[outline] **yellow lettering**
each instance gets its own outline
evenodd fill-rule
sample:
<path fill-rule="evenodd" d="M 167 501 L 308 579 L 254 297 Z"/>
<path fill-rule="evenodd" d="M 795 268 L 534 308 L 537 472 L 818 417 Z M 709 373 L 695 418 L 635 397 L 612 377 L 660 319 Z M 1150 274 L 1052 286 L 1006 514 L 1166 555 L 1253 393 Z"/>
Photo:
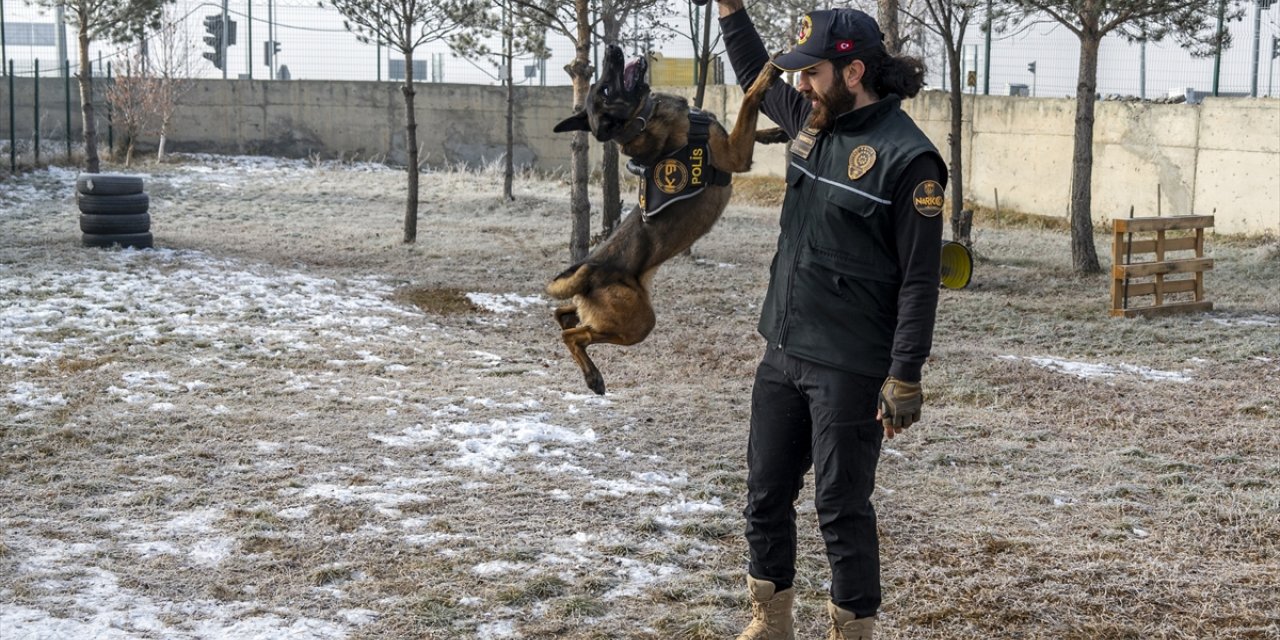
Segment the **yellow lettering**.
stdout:
<path fill-rule="evenodd" d="M 703 161 L 703 148 L 696 148 L 692 150 L 690 166 L 690 172 L 691 174 L 690 181 L 692 185 L 701 185 L 701 181 Z"/>

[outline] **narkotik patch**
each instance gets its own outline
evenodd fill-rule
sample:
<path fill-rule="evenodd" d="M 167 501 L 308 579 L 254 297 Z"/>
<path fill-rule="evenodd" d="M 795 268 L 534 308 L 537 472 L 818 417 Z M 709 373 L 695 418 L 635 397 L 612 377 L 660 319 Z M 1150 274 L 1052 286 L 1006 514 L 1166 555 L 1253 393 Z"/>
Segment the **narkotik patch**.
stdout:
<path fill-rule="evenodd" d="M 937 216 L 942 211 L 944 204 L 944 195 L 942 186 L 935 180 L 926 180 L 917 185 L 913 193 L 913 204 L 917 212 L 927 217 Z"/>

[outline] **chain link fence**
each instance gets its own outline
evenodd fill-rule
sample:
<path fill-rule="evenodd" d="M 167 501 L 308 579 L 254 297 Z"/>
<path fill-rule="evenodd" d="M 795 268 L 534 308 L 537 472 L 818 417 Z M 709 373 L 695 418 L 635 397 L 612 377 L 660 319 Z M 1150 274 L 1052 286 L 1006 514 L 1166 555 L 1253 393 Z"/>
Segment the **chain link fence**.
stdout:
<path fill-rule="evenodd" d="M 400 54 L 379 45 L 362 43 L 343 26 L 342 15 L 311 0 L 178 0 L 169 10 L 170 20 L 181 26 L 192 61 L 191 75 L 201 78 L 387 81 L 403 78 L 404 62 Z M 1113 36 L 1104 40 L 1100 51 L 1098 93 L 1154 98 L 1193 91 L 1204 94 L 1243 95 L 1276 96 L 1277 50 L 1280 33 L 1280 5 L 1263 0 L 1249 5 L 1244 20 L 1227 23 L 1234 44 L 1217 58 L 1195 58 L 1171 42 L 1138 44 Z M 984 32 L 972 25 L 964 40 L 963 80 L 973 73 L 971 92 L 1061 97 L 1076 93 L 1079 47 L 1076 37 L 1063 27 L 1040 23 L 1013 33 L 993 34 L 989 47 Z M 11 61 L 15 75 L 31 77 L 39 66 L 41 76 L 61 75 L 67 59 L 72 73 L 77 73 L 76 33 L 60 25 L 55 11 L 12 1 L 0 4 L 4 24 L 3 59 Z M 502 76 L 495 60 L 458 57 L 442 42 L 421 47 L 414 62 L 414 77 L 428 83 L 499 84 Z M 527 85 L 569 85 L 564 67 L 574 55 L 569 40 L 550 34 L 551 59 L 520 59 L 515 62 L 515 82 Z M 655 29 L 654 50 L 668 58 L 692 58 L 692 47 L 677 32 L 688 23 L 685 0 L 673 0 L 666 29 Z M 907 33 L 930 67 L 929 86 L 947 89 L 946 62 L 941 46 L 923 32 Z M 94 76 L 120 73 L 130 55 L 113 44 L 92 43 L 90 53 Z M 205 43 L 220 22 L 224 4 L 235 42 L 227 47 L 225 63 L 215 65 L 213 47 Z M 833 2 L 874 10 L 867 0 Z M 725 81 L 735 81 L 727 63 Z"/>

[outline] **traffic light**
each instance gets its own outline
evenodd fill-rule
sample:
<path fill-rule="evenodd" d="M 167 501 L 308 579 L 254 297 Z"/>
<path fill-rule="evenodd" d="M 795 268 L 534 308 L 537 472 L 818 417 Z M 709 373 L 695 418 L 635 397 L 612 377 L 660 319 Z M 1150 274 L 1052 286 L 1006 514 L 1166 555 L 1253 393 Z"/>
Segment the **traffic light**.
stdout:
<path fill-rule="evenodd" d="M 279 53 L 281 49 L 278 41 L 269 41 L 264 41 L 264 65 L 271 66 L 275 55 Z"/>
<path fill-rule="evenodd" d="M 1272 53 L 1271 55 L 1272 59 L 1280 58 L 1280 37 L 1273 35 L 1272 38 Z"/>
<path fill-rule="evenodd" d="M 1032 74 L 1036 74 L 1036 63 L 1037 62 L 1033 61 L 1027 64 L 1027 70 Z"/>
<path fill-rule="evenodd" d="M 211 51 L 202 53 L 202 57 L 212 62 L 216 68 L 222 69 L 224 65 L 223 56 L 228 46 L 236 44 L 236 22 L 232 20 L 226 20 L 227 31 L 224 39 L 223 26 L 224 22 L 222 14 L 208 15 L 203 20 L 207 34 L 203 39 L 205 43 L 211 47 Z"/>
<path fill-rule="evenodd" d="M 211 61 L 217 69 L 223 69 L 223 53 L 224 49 L 223 38 L 223 19 L 221 13 L 204 17 L 204 26 L 209 35 L 204 36 L 203 41 L 213 49 L 203 53 L 202 57 Z"/>

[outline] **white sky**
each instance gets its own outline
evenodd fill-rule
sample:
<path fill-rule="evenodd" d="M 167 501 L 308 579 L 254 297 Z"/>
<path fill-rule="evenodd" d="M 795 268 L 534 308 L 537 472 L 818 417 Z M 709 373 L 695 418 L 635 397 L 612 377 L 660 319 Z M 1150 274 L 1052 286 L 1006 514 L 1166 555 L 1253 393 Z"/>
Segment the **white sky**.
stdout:
<path fill-rule="evenodd" d="M 387 79 L 387 51 L 383 49 L 381 66 L 377 47 L 361 44 L 343 28 L 341 18 L 334 10 L 317 8 L 314 2 L 283 0 L 275 8 L 276 39 L 283 45 L 277 60 L 288 67 L 293 79 L 321 79 L 370 80 Z M 1075 93 L 1079 43 L 1066 29 L 1046 24 L 1010 36 L 998 36 L 992 46 L 991 93 L 1005 93 L 1007 83 L 1034 84 L 1037 96 L 1061 97 Z M 1190 87 L 1209 92 L 1213 82 L 1213 59 L 1195 59 L 1170 43 L 1147 46 L 1146 95 L 1153 98 Z M 253 10 L 253 77 L 264 78 L 263 43 L 267 38 L 267 0 L 230 0 L 230 11 L 238 22 L 237 45 L 229 48 L 229 78 L 249 71 L 247 14 Z M 1140 94 L 1142 48 L 1117 38 L 1107 38 L 1102 47 L 1099 75 L 1100 93 Z M 1220 90 L 1231 93 L 1249 93 L 1254 39 L 1253 12 L 1251 7 L 1244 20 L 1228 25 L 1236 44 L 1222 56 Z M 439 57 L 444 82 L 496 84 L 496 68 L 491 62 L 457 59 L 442 45 L 427 46 L 418 57 L 428 63 L 427 79 L 432 78 L 432 56 Z M 1280 34 L 1280 3 L 1261 14 L 1258 95 L 1276 95 L 1280 88 L 1273 88 L 1280 72 L 1269 58 L 1271 36 Z M 196 52 L 204 51 L 202 17 L 218 12 L 217 3 L 207 0 L 178 0 L 177 14 L 186 15 Z M 6 52 L 21 73 L 30 69 L 32 59 L 41 58 L 41 67 L 47 70 L 57 55 L 55 48 L 13 45 Z M 563 68 L 573 55 L 566 39 L 553 37 L 553 56 L 546 64 L 546 84 L 561 85 L 569 83 Z M 12 1 L 4 6 L 8 22 L 52 22 L 51 14 Z M 982 70 L 983 35 L 973 27 L 966 39 L 966 58 L 968 66 Z M 677 36 L 655 48 L 670 58 L 692 56 L 689 40 Z M 676 28 L 685 23 L 683 1 L 674 0 L 670 23 Z M 931 85 L 941 86 L 942 58 L 929 60 Z M 200 58 L 196 67 L 207 77 L 219 77 L 222 73 Z M 106 47 L 95 47 L 91 57 L 109 59 L 112 52 Z M 534 62 L 527 59 L 517 64 L 516 77 L 523 78 L 523 66 Z M 1038 62 L 1035 78 L 1026 69 L 1030 61 Z"/>

